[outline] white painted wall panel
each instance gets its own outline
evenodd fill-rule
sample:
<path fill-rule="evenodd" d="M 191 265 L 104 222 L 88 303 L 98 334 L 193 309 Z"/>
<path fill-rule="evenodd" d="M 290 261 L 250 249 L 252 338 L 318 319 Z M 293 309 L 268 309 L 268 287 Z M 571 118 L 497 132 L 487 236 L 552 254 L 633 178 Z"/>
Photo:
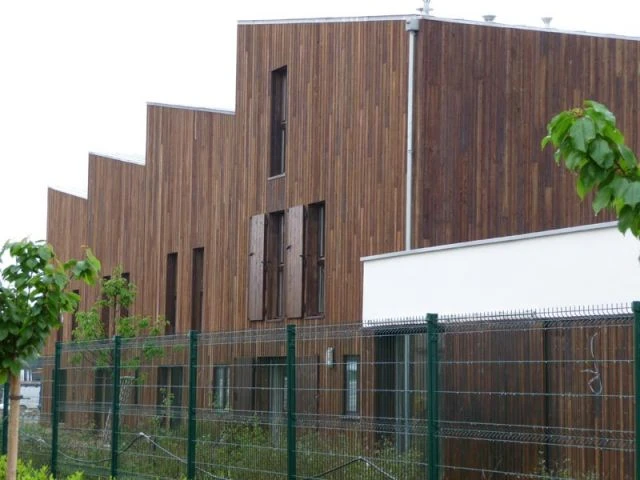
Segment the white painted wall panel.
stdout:
<path fill-rule="evenodd" d="M 426 249 L 404 253 L 364 258 L 363 318 L 367 320 L 422 316 L 429 312 L 442 314 L 531 309 L 564 306 L 627 303 L 640 299 L 640 242 L 630 235 L 622 236 L 613 224 L 607 224 L 575 230 L 567 229 L 526 236 L 519 236 Z"/>

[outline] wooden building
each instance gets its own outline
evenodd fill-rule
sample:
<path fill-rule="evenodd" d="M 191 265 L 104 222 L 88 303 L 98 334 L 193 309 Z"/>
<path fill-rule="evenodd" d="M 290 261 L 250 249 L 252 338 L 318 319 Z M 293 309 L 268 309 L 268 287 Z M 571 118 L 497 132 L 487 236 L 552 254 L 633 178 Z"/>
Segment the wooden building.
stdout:
<path fill-rule="evenodd" d="M 405 17 L 243 22 L 238 25 L 236 112 L 155 104 L 148 104 L 146 162 L 141 165 L 91 153 L 87 200 L 50 189 L 48 201 L 48 239 L 61 257 L 79 256 L 82 244 L 91 246 L 107 273 L 119 264 L 139 289 L 133 312 L 167 316 L 169 333 L 235 331 L 281 327 L 291 323 L 301 326 L 355 323 L 362 320 L 362 257 L 405 249 L 408 117 L 413 130 L 410 248 L 418 248 L 602 222 L 610 216 L 595 217 L 588 203 L 580 203 L 574 191 L 573 178 L 555 164 L 549 151 L 541 152 L 540 143 L 552 114 L 592 98 L 606 104 L 618 115 L 618 125 L 635 151 L 639 150 L 640 44 L 638 40 L 428 18 L 414 20 L 409 33 Z M 316 373 L 308 376 L 318 389 L 342 388 L 344 378 Z M 365 353 L 354 339 L 335 349 L 339 362 Z M 413 110 L 408 112 L 411 38 L 415 39 L 413 63 Z M 331 405 L 315 405 L 315 412 L 344 412 L 341 397 Z M 323 360 L 326 345 L 320 341 L 302 355 Z M 80 286 L 85 308 L 95 299 L 96 291 Z M 66 321 L 59 340 L 70 341 L 71 322 Z M 374 409 L 373 402 L 364 402 L 361 408 Z M 47 353 L 53 353 L 53 339 L 47 344 Z"/>

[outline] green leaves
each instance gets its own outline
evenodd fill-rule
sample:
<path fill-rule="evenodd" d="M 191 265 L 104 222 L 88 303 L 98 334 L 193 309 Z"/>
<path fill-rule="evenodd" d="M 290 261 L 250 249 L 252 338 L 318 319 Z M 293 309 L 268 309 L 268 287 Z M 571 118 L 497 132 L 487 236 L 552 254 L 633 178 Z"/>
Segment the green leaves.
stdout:
<path fill-rule="evenodd" d="M 573 122 L 569 129 L 569 136 L 571 137 L 574 148 L 585 153 L 588 151 L 589 143 L 596 138 L 596 134 L 595 125 L 592 119 L 588 117 L 582 117 Z"/>
<path fill-rule="evenodd" d="M 606 208 L 613 208 L 619 217 L 619 229 L 623 232 L 630 230 L 634 236 L 640 237 L 640 172 L 637 158 L 633 151 L 624 144 L 624 135 L 617 129 L 615 116 L 605 105 L 588 99 L 581 108 L 564 111 L 553 117 L 547 126 L 547 135 L 542 139 L 541 147 L 545 148 L 550 142 L 555 148 L 554 156 L 557 163 L 564 161 L 565 167 L 577 175 L 576 192 L 582 199 L 594 189 L 596 193 L 591 203 L 595 214 Z"/>
<path fill-rule="evenodd" d="M 73 261 L 62 264 L 58 261 L 51 246 L 42 241 L 36 242 L 24 240 L 18 242 L 6 243 L 1 251 L 10 253 L 10 264 L 1 272 L 0 293 L 0 368 L 0 380 L 6 379 L 9 374 L 18 375 L 24 361 L 40 351 L 52 330 L 60 326 L 60 313 L 72 311 L 77 305 L 79 296 L 66 290 L 69 282 L 74 276 L 73 271 L 80 262 L 86 265 L 77 271 L 84 281 L 93 281 L 97 275 L 96 264 L 99 268 L 99 263 L 88 250 L 86 259 L 79 261 Z"/>

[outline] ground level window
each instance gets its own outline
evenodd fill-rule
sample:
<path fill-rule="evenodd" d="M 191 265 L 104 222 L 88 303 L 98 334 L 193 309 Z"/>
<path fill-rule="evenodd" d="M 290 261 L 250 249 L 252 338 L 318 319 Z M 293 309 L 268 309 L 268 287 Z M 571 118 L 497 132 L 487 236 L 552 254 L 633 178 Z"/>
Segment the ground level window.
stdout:
<path fill-rule="evenodd" d="M 345 397 L 344 399 L 345 411 L 345 415 L 349 415 L 354 416 L 359 415 L 359 357 L 354 355 L 344 356 Z"/>
<path fill-rule="evenodd" d="M 230 366 L 217 366 L 214 368 L 213 389 L 213 409 L 219 411 L 228 410 L 230 406 L 229 398 L 230 398 Z"/>

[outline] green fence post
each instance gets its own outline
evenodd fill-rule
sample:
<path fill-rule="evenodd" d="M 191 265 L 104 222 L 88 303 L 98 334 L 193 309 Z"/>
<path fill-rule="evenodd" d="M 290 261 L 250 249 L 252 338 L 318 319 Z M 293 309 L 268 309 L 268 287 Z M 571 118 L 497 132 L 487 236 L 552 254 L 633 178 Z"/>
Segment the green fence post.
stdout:
<path fill-rule="evenodd" d="M 52 395 L 52 411 L 51 426 L 52 430 L 51 459 L 51 463 L 50 467 L 53 478 L 57 478 L 57 461 L 59 429 L 59 401 L 60 397 L 59 393 L 60 387 L 60 375 L 61 353 L 62 345 L 60 342 L 56 342 L 55 347 L 55 352 L 53 376 Z"/>
<path fill-rule="evenodd" d="M 111 447 L 111 477 L 117 478 L 118 474 L 119 422 L 120 394 L 120 378 L 121 374 L 120 369 L 121 357 L 121 339 L 118 335 L 114 336 L 113 357 L 113 391 L 112 406 Z"/>
<path fill-rule="evenodd" d="M 287 328 L 287 419 L 287 475 L 288 480 L 293 480 L 297 477 L 296 454 L 297 456 L 296 445 L 296 364 L 296 350 L 295 329 L 295 325 L 288 325 Z"/>
<path fill-rule="evenodd" d="M 439 371 L 438 360 L 438 331 L 437 314 L 427 314 L 427 321 L 428 353 L 428 421 L 427 428 L 428 432 L 429 458 L 428 457 L 429 480 L 439 480 L 439 463 L 438 400 L 438 375 Z"/>
<path fill-rule="evenodd" d="M 8 382 L 4 384 L 3 391 L 3 401 L 2 424 L 3 428 L 2 433 L 2 455 L 6 455 L 8 447 L 8 422 L 9 408 L 8 410 L 9 402 L 9 384 Z"/>
<path fill-rule="evenodd" d="M 634 316 L 634 326 L 633 330 L 634 340 L 634 364 L 635 416 L 635 480 L 640 480 L 640 301 L 635 301 L 631 303 Z"/>
<path fill-rule="evenodd" d="M 196 473 L 196 408 L 197 370 L 198 340 L 198 331 L 190 330 L 189 343 L 190 354 L 189 363 L 189 396 L 188 419 L 188 440 L 187 463 L 187 478 L 191 480 L 195 479 Z"/>

